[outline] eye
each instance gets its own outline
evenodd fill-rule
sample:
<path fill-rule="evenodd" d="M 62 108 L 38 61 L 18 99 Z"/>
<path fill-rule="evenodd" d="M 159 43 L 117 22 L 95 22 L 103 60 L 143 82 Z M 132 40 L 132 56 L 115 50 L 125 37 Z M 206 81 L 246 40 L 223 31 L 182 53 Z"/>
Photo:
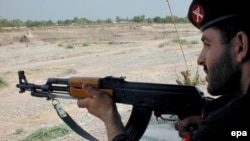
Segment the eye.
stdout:
<path fill-rule="evenodd" d="M 203 42 L 203 46 L 207 48 L 210 47 L 210 44 L 206 42 Z"/>

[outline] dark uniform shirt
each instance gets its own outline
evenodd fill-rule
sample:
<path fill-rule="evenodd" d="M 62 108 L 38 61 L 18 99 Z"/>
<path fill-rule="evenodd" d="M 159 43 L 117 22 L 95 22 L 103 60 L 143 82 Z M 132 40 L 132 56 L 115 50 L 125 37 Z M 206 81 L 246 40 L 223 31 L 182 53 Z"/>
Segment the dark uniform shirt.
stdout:
<path fill-rule="evenodd" d="M 208 104 L 207 105 L 205 111 L 205 116 L 206 114 L 204 121 L 199 128 L 195 131 L 192 133 L 190 141 L 250 141 L 250 93 L 240 96 L 223 96 L 219 98 L 214 100 Z M 131 141 L 133 140 L 129 138 L 129 136 L 125 134 L 122 134 L 117 136 L 112 140 L 115 141 Z"/>
<path fill-rule="evenodd" d="M 250 94 L 244 94 L 246 95 L 239 96 L 229 101 L 223 106 L 221 108 L 219 107 L 218 106 L 216 111 L 215 108 L 207 113 L 209 114 L 208 115 L 197 131 L 194 132 L 191 136 L 191 141 L 218 141 L 222 140 L 229 141 L 250 141 Z M 225 97 L 220 98 L 217 100 L 215 100 L 216 104 L 213 104 L 212 107 L 216 107 L 216 106 L 213 105 L 217 105 L 224 102 L 225 101 L 220 99 L 225 99 L 226 95 Z"/>

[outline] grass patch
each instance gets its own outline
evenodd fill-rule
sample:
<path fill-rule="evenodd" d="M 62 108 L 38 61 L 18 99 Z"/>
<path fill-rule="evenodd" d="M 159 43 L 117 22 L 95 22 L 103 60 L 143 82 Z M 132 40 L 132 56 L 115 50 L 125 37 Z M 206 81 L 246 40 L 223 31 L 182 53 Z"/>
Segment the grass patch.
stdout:
<path fill-rule="evenodd" d="M 188 41 L 190 40 L 180 39 L 180 40 L 177 38 L 174 39 L 170 42 L 178 43 L 182 43 L 180 44 L 185 45 L 189 47 L 192 47 L 192 45 L 199 44 L 199 41 L 195 40 L 192 40 Z M 166 46 L 170 43 L 166 42 L 165 42 L 160 44 L 159 45 L 160 49 L 161 48 Z"/>
<path fill-rule="evenodd" d="M 59 47 L 63 47 L 63 44 L 58 44 Z"/>
<path fill-rule="evenodd" d="M 62 137 L 71 133 L 73 131 L 65 124 L 60 124 L 60 125 L 52 127 L 49 127 L 41 128 L 35 131 L 26 137 L 25 139 L 21 140 L 22 141 L 49 141 L 53 139 L 55 139 L 59 137 Z"/>
<path fill-rule="evenodd" d="M 199 41 L 195 40 L 191 40 L 190 43 L 193 44 L 199 44 Z"/>
<path fill-rule="evenodd" d="M 86 42 L 85 41 L 82 45 L 82 46 L 86 47 L 84 46 L 89 46 L 90 44 Z"/>
<path fill-rule="evenodd" d="M 24 132 L 24 129 L 18 128 L 20 129 L 16 129 L 15 134 L 20 134 Z"/>
<path fill-rule="evenodd" d="M 73 49 L 75 47 L 73 45 L 69 44 L 68 45 L 67 44 L 65 48 L 68 49 Z"/>
<path fill-rule="evenodd" d="M 190 47 L 195 44 L 198 44 L 200 42 L 196 40 L 189 40 L 181 39 L 179 40 L 176 38 L 172 40 L 172 42 L 179 43 L 179 42 L 183 45 L 188 45 L 186 46 Z"/>
<path fill-rule="evenodd" d="M 74 47 L 74 45 L 70 44 L 65 45 L 61 44 L 58 44 L 59 47 L 63 47 L 67 49 L 73 49 Z"/>
<path fill-rule="evenodd" d="M 7 81 L 2 77 L 0 75 L 0 88 L 3 88 L 8 86 L 9 85 Z"/>
<path fill-rule="evenodd" d="M 168 45 L 168 42 L 164 42 L 164 43 L 159 44 L 159 48 L 160 48 L 164 47 Z"/>
<path fill-rule="evenodd" d="M 172 40 L 172 42 L 179 43 L 179 42 L 184 45 L 187 45 L 189 43 L 188 40 L 180 39 L 176 38 Z"/>

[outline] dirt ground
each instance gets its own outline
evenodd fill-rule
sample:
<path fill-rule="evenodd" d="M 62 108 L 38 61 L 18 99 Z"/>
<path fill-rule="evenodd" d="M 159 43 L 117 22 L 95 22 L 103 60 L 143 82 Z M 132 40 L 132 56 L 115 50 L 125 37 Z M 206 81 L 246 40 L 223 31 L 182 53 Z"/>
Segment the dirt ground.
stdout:
<path fill-rule="evenodd" d="M 89 77 L 97 77 L 114 76 L 116 77 L 125 76 L 127 81 L 150 82 L 175 84 L 178 77 L 182 79 L 180 72 L 187 69 L 183 57 L 180 45 L 173 41 L 177 35 L 172 24 L 149 25 L 123 24 L 115 24 L 104 26 L 89 25 L 78 27 L 73 26 L 67 27 L 60 27 L 24 29 L 19 29 L 9 32 L 0 32 L 0 74 L 10 85 L 5 88 L 0 88 L 0 141 L 14 141 L 22 139 L 37 129 L 44 127 L 51 127 L 64 122 L 59 118 L 50 102 L 43 98 L 32 97 L 29 92 L 19 94 L 15 84 L 19 83 L 17 74 L 18 70 L 24 70 L 29 83 L 44 84 L 49 77 L 53 77 L 66 78 L 74 76 Z M 60 99 L 61 103 L 64 108 L 81 126 L 100 140 L 107 140 L 104 126 L 100 120 L 87 113 L 85 109 L 78 108 L 74 99 Z M 182 44 L 183 49 L 187 63 L 192 75 L 197 71 L 196 59 L 201 49 L 200 36 L 200 32 L 188 24 L 181 24 L 177 26 L 181 39 L 198 42 L 198 44 Z M 173 129 L 172 123 L 165 126 L 165 131 L 161 130 L 162 124 L 158 125 L 153 116 L 152 121 L 142 140 L 172 140 L 170 141 L 179 140 L 177 132 Z M 132 108 L 127 105 L 118 104 L 118 108 L 125 124 L 130 114 Z M 71 134 L 58 140 L 83 140 L 76 133 Z M 199 85 L 198 87 L 206 93 L 205 85 Z M 202 68 L 198 67 L 198 72 L 203 76 Z"/>

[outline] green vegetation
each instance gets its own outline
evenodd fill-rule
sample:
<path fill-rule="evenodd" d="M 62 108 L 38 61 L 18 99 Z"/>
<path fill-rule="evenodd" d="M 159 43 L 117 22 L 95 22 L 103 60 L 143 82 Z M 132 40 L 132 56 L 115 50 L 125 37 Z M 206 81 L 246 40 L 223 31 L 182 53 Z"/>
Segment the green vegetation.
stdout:
<path fill-rule="evenodd" d="M 165 43 L 161 43 L 159 46 L 159 48 L 160 48 L 164 47 L 168 45 L 168 42 L 163 42 Z"/>
<path fill-rule="evenodd" d="M 20 129 L 16 129 L 15 134 L 20 134 L 24 132 L 24 129 L 18 128 Z"/>
<path fill-rule="evenodd" d="M 74 47 L 74 45 L 70 44 L 65 45 L 61 44 L 58 44 L 59 47 L 63 47 L 67 49 L 73 49 Z"/>
<path fill-rule="evenodd" d="M 195 40 L 190 41 L 191 44 L 199 44 L 199 41 Z"/>
<path fill-rule="evenodd" d="M 8 86 L 8 82 L 2 77 L 0 75 L 0 88 L 3 88 Z"/>
<path fill-rule="evenodd" d="M 46 21 L 40 21 L 34 20 L 36 21 L 31 20 L 23 21 L 19 19 L 9 20 L 5 18 L 0 18 L 0 30 L 2 30 L 2 27 L 11 27 L 15 28 L 24 27 L 37 27 L 58 26 L 80 25 L 96 24 L 105 23 L 109 24 L 112 23 L 173 23 L 172 17 L 171 16 L 161 17 L 157 16 L 153 18 L 146 18 L 145 15 L 140 15 L 142 16 L 135 16 L 131 19 L 127 18 L 121 18 L 117 16 L 115 20 L 113 22 L 113 20 L 109 18 L 105 20 L 97 19 L 99 20 L 93 21 L 89 20 L 85 18 L 81 18 L 75 17 L 72 19 L 61 20 L 55 21 L 50 20 Z M 174 16 L 176 24 L 177 23 L 187 23 L 189 22 L 187 18 L 180 18 L 176 16 Z"/>
<path fill-rule="evenodd" d="M 81 45 L 83 46 L 86 47 L 84 46 L 89 46 L 91 44 L 86 42 Z"/>
<path fill-rule="evenodd" d="M 86 42 L 85 42 L 81 44 L 76 45 L 78 44 L 73 44 L 75 45 L 71 44 L 64 44 L 60 43 L 56 46 L 61 47 L 68 49 L 72 49 L 76 46 L 77 47 L 86 47 L 92 45 L 90 43 Z"/>
<path fill-rule="evenodd" d="M 73 49 L 75 47 L 73 45 L 69 44 L 66 46 L 66 49 Z"/>
<path fill-rule="evenodd" d="M 55 139 L 59 137 L 62 137 L 72 132 L 72 131 L 67 125 L 63 124 L 56 126 L 48 128 L 49 127 L 41 128 L 32 133 L 24 139 L 21 141 L 49 141 L 53 139 Z"/>
<path fill-rule="evenodd" d="M 176 38 L 172 40 L 172 42 L 179 43 L 181 43 L 183 45 L 188 45 L 186 46 L 191 47 L 191 45 L 197 44 L 200 42 L 193 40 L 189 41 L 184 39 L 180 39 L 180 40 Z"/>
<path fill-rule="evenodd" d="M 59 47 L 63 47 L 63 44 L 58 44 Z"/>
<path fill-rule="evenodd" d="M 181 43 L 183 45 L 188 45 L 186 46 L 190 47 L 195 44 L 198 44 L 199 42 L 195 40 L 191 40 L 191 41 L 183 39 L 178 40 L 177 38 L 176 38 L 172 40 L 172 42 L 177 43 Z M 170 43 L 166 42 L 165 42 L 160 44 L 159 45 L 160 49 L 161 48 L 166 46 Z"/>

